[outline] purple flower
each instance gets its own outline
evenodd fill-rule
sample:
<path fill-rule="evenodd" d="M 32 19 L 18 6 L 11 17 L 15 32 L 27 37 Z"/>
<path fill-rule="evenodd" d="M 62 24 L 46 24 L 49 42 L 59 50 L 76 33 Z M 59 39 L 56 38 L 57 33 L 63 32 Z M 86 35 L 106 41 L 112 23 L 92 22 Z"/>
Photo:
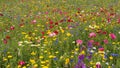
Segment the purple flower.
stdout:
<path fill-rule="evenodd" d="M 90 42 L 88 42 L 88 47 L 91 48 L 92 47 L 92 43 Z"/>
<path fill-rule="evenodd" d="M 83 54 L 78 56 L 79 60 L 84 60 L 84 56 L 85 57 Z"/>
<path fill-rule="evenodd" d="M 82 62 L 81 62 L 77 64 L 74 68 L 86 68 L 86 65 Z"/>
<path fill-rule="evenodd" d="M 88 59 L 90 60 L 92 57 L 92 55 L 87 56 Z"/>

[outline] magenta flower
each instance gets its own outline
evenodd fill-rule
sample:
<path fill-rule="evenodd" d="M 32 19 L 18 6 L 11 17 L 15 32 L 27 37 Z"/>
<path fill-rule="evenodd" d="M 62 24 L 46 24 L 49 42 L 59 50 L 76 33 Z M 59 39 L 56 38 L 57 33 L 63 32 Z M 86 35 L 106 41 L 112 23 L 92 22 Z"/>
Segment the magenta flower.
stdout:
<path fill-rule="evenodd" d="M 96 33 L 92 32 L 89 34 L 89 38 L 96 37 Z"/>
<path fill-rule="evenodd" d="M 24 61 L 19 61 L 19 63 L 18 64 L 22 66 L 26 64 L 25 63 Z"/>
<path fill-rule="evenodd" d="M 116 39 L 116 35 L 114 33 L 110 33 L 109 36 L 110 36 L 112 40 Z"/>
<path fill-rule="evenodd" d="M 101 51 L 104 51 L 104 48 L 100 48 L 97 50 Z"/>
<path fill-rule="evenodd" d="M 77 45 L 81 45 L 83 42 L 83 41 L 79 39 L 77 40 L 76 41 Z"/>

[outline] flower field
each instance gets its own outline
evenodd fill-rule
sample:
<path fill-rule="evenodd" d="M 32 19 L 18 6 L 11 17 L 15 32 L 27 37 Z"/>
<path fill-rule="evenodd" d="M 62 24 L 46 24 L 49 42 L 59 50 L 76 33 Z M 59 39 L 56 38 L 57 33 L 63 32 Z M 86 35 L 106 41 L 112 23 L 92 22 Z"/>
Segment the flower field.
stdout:
<path fill-rule="evenodd" d="M 120 1 L 118 0 L 0 0 L 0 68 L 120 68 L 120 5 L 119 7 Z"/>

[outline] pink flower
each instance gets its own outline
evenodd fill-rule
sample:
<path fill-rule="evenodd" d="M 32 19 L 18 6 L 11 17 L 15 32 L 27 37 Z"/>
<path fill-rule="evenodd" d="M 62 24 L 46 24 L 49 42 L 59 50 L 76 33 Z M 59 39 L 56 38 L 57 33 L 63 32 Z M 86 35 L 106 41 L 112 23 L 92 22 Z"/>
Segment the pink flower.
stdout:
<path fill-rule="evenodd" d="M 90 43 L 94 43 L 94 40 L 89 40 Z"/>
<path fill-rule="evenodd" d="M 100 48 L 97 50 L 101 51 L 104 51 L 104 48 Z"/>
<path fill-rule="evenodd" d="M 116 35 L 114 33 L 110 33 L 109 36 L 112 37 L 110 38 L 114 40 L 115 38 L 116 40 Z"/>
<path fill-rule="evenodd" d="M 106 39 L 102 41 L 106 44 L 108 44 L 108 40 Z"/>
<path fill-rule="evenodd" d="M 77 45 L 81 45 L 83 42 L 83 41 L 79 39 L 77 40 L 76 41 Z"/>
<path fill-rule="evenodd" d="M 14 30 L 15 28 L 16 27 L 12 26 L 11 25 L 10 30 Z"/>
<path fill-rule="evenodd" d="M 19 61 L 19 63 L 18 64 L 22 66 L 26 64 L 25 63 L 24 61 Z"/>
<path fill-rule="evenodd" d="M 7 44 L 8 40 L 7 42 L 7 39 L 5 39 L 3 40 L 4 44 Z"/>
<path fill-rule="evenodd" d="M 120 23 L 120 18 L 116 21 L 119 23 Z"/>
<path fill-rule="evenodd" d="M 96 64 L 96 68 L 101 68 L 101 66 L 100 62 L 97 62 Z"/>
<path fill-rule="evenodd" d="M 38 21 L 34 20 L 30 23 L 34 24 Z"/>
<path fill-rule="evenodd" d="M 56 35 L 54 32 L 52 33 L 50 33 L 49 36 L 52 37 Z"/>
<path fill-rule="evenodd" d="M 96 37 L 96 34 L 93 32 L 92 31 L 89 35 L 89 38 Z"/>

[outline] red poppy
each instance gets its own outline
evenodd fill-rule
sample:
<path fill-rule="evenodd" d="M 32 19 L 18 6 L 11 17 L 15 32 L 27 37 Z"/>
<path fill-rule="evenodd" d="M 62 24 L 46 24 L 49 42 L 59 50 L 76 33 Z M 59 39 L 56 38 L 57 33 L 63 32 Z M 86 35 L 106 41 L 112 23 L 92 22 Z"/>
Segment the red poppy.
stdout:
<path fill-rule="evenodd" d="M 50 21 L 49 24 L 52 25 L 53 23 L 53 21 Z"/>
<path fill-rule="evenodd" d="M 9 37 L 7 34 L 6 39 L 10 39 L 10 35 Z"/>
<path fill-rule="evenodd" d="M 54 32 L 57 36 L 58 33 L 59 32 L 55 30 Z"/>

